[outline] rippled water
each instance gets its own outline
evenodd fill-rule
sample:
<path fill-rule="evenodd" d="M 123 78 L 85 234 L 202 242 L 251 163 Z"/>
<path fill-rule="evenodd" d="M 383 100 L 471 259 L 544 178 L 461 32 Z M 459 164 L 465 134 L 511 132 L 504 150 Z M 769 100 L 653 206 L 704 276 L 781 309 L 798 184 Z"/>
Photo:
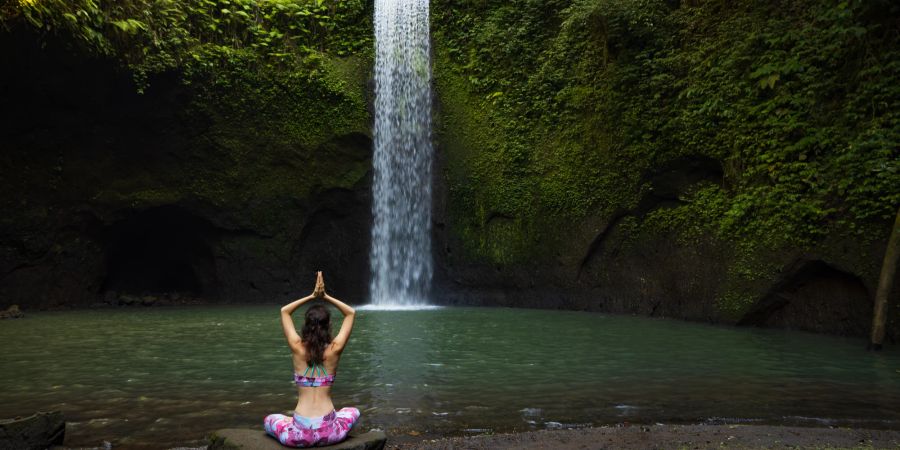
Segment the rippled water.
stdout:
<path fill-rule="evenodd" d="M 442 434 L 586 426 L 622 422 L 687 422 L 717 419 L 894 427 L 900 425 L 900 353 L 895 346 L 881 353 L 864 352 L 865 341 L 782 331 L 720 327 L 666 320 L 572 312 L 484 308 L 450 308 L 418 311 L 361 311 L 333 390 L 336 406 L 356 405 L 364 412 L 360 427 Z M 291 361 L 279 327 L 278 306 L 248 306 L 95 310 L 29 314 L 25 319 L 0 321 L 0 418 L 43 410 L 63 409 L 69 421 L 67 445 L 96 444 L 105 439 L 119 446 L 156 448 L 194 443 L 217 427 L 259 426 L 264 415 L 293 408 L 296 392 L 291 383 Z"/>

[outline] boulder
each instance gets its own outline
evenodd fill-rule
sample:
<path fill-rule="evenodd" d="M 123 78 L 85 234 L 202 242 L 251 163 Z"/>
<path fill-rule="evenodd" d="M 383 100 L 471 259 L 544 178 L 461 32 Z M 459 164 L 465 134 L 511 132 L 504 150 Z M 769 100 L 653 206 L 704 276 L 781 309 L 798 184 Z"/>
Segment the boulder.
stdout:
<path fill-rule="evenodd" d="M 24 418 L 0 419 L 0 450 L 42 450 L 56 444 L 62 444 L 65 436 L 65 424 L 62 412 L 55 411 L 53 412 L 40 412 Z"/>
<path fill-rule="evenodd" d="M 251 450 L 282 450 L 290 447 L 282 446 L 280 442 L 266 434 L 262 429 L 231 428 L 218 430 L 211 435 L 208 450 L 230 450 L 234 449 Z M 380 450 L 384 448 L 386 441 L 386 434 L 381 431 L 371 431 L 361 434 L 352 434 L 344 441 L 324 448 L 334 450 Z"/>
<path fill-rule="evenodd" d="M 117 303 L 118 301 L 118 295 L 115 291 L 111 290 L 110 291 L 106 291 L 103 296 L 103 302 L 107 304 L 113 305 Z"/>
<path fill-rule="evenodd" d="M 141 301 L 139 298 L 132 295 L 126 295 L 121 295 L 118 300 L 118 304 L 124 306 L 129 306 L 137 304 Z"/>
<path fill-rule="evenodd" d="M 20 318 L 24 317 L 24 313 L 19 309 L 18 305 L 11 305 L 8 309 L 4 311 L 0 311 L 0 319 L 11 319 Z"/>

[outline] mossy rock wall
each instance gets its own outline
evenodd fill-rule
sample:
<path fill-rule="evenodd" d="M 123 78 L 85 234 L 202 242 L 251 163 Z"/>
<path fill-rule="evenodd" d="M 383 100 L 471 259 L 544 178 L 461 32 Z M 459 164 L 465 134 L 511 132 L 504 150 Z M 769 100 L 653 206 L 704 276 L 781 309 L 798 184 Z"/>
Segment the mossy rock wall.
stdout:
<path fill-rule="evenodd" d="M 900 201 L 900 48 L 894 2 L 587 0 L 437 0 L 431 4 L 436 148 L 434 228 L 435 300 L 442 303 L 574 309 L 659 315 L 714 322 L 766 325 L 854 335 L 864 334 L 890 224 Z M 324 270 L 334 292 L 353 302 L 365 299 L 370 223 L 372 3 L 262 3 L 240 0 L 227 7 L 211 3 L 176 2 L 167 11 L 143 8 L 141 3 L 27 2 L 1 9 L 0 47 L 10 68 L 2 73 L 2 217 L 0 221 L 0 306 L 42 307 L 90 304 L 125 291 L 169 287 L 224 301 L 283 301 L 306 292 L 313 270 Z M 893 292 L 889 317 L 892 335 L 898 334 L 898 292 Z"/>
<path fill-rule="evenodd" d="M 371 60 L 364 57 L 336 57 L 321 62 L 317 73 L 264 71 L 237 58 L 190 77 L 176 71 L 152 75 L 144 92 L 139 94 L 132 72 L 113 59 L 72 48 L 60 39 L 40 38 L 24 26 L 0 34 L 0 42 L 9 68 L 0 77 L 4 89 L 2 187 L 3 216 L 0 220 L 0 304 L 19 303 L 23 308 L 86 305 L 125 293 L 138 295 L 166 289 L 188 289 L 188 295 L 221 301 L 282 301 L 306 294 L 317 270 L 324 270 L 335 293 L 359 303 L 366 291 L 370 211 L 369 189 L 371 146 L 367 91 Z M 143 267 L 140 258 L 148 265 L 171 265 L 174 269 Z"/>
<path fill-rule="evenodd" d="M 449 303 L 566 308 L 667 316 L 714 322 L 767 325 L 855 335 L 866 335 L 883 252 L 900 199 L 900 88 L 893 68 L 900 53 L 900 41 L 890 15 L 899 11 L 891 2 L 692 2 L 604 0 L 569 0 L 509 2 L 442 0 L 432 4 L 439 186 L 436 219 L 439 294 Z M 900 290 L 894 290 L 889 318 L 894 335 L 900 330 Z"/>

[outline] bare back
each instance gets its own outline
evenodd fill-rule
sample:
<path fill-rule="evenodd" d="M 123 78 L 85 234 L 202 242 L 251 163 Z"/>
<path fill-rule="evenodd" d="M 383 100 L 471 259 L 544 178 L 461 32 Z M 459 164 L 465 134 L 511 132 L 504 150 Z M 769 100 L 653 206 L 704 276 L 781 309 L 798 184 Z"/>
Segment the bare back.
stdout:
<path fill-rule="evenodd" d="M 294 410 L 298 414 L 307 417 L 319 417 L 329 413 L 335 409 L 331 399 L 331 386 L 307 387 L 298 386 L 298 402 Z M 340 358 L 340 353 L 335 351 L 332 343 L 325 348 L 323 365 L 328 374 L 332 375 L 336 374 Z M 296 374 L 304 374 L 309 367 L 306 362 L 307 354 L 305 346 L 301 345 L 292 350 L 293 369 Z"/>

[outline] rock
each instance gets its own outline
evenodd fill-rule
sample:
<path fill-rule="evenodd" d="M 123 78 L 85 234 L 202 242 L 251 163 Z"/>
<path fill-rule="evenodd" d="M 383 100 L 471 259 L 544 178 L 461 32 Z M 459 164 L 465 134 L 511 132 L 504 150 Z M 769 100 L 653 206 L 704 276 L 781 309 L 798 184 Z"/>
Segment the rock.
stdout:
<path fill-rule="evenodd" d="M 211 435 L 208 450 L 230 450 L 234 449 L 257 450 L 282 450 L 289 447 L 283 446 L 275 439 L 267 435 L 264 430 L 237 428 L 218 430 Z M 384 448 L 386 441 L 386 434 L 381 431 L 371 431 L 366 433 L 357 435 L 351 434 L 345 441 L 323 448 L 335 450 L 380 450 Z"/>
<path fill-rule="evenodd" d="M 142 297 L 141 301 L 142 305 L 147 306 L 151 306 L 157 303 L 159 299 L 156 297 L 151 295 L 147 295 L 147 296 Z"/>
<path fill-rule="evenodd" d="M 8 309 L 4 311 L 0 311 L 0 319 L 11 319 L 20 318 L 24 317 L 24 313 L 19 309 L 18 305 L 11 305 Z"/>
<path fill-rule="evenodd" d="M 119 305 L 130 306 L 130 305 L 134 305 L 140 302 L 140 299 L 134 296 L 130 295 L 123 295 L 119 297 L 118 301 Z"/>
<path fill-rule="evenodd" d="M 106 291 L 103 296 L 103 302 L 111 305 L 115 305 L 117 301 L 118 295 L 115 291 L 109 290 L 111 291 Z"/>
<path fill-rule="evenodd" d="M 41 412 L 24 418 L 6 419 L 0 420 L 0 450 L 41 450 L 56 444 L 62 444 L 65 436 L 65 422 L 61 411 Z"/>

